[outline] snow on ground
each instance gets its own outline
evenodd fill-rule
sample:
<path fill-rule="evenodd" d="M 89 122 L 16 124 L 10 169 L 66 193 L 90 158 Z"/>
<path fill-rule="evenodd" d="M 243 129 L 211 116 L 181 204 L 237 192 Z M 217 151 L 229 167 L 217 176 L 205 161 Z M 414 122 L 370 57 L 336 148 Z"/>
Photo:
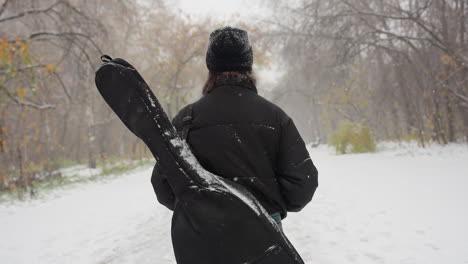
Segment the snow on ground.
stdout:
<path fill-rule="evenodd" d="M 336 264 L 347 263 L 371 264 L 378 263 L 451 263 L 468 263 L 468 213 L 467 209 L 468 193 L 465 189 L 468 182 L 468 147 L 464 145 L 453 145 L 446 147 L 434 146 L 428 149 L 416 149 L 414 145 L 401 146 L 385 144 L 381 152 L 369 154 L 336 155 L 328 148 L 310 149 L 311 156 L 319 171 L 320 186 L 311 204 L 299 213 L 290 213 L 283 223 L 285 232 L 301 254 L 306 263 Z M 88 183 L 56 192 L 41 200 L 9 204 L 0 204 L 0 259 L 5 263 L 174 263 L 170 232 L 171 212 L 157 204 L 150 182 L 152 167 L 144 167 L 108 181 Z"/>
<path fill-rule="evenodd" d="M 468 193 L 466 189 L 468 181 L 468 147 L 454 145 L 446 147 L 435 146 L 430 149 L 416 149 L 411 145 L 401 148 L 386 144 L 384 152 L 369 154 L 360 154 L 336 156 L 327 154 L 323 149 L 309 151 L 319 170 L 319 188 L 313 202 L 301 213 L 293 215 L 284 222 L 285 232 L 290 235 L 291 239 L 308 263 L 433 263 L 468 263 L 468 213 L 467 209 Z"/>

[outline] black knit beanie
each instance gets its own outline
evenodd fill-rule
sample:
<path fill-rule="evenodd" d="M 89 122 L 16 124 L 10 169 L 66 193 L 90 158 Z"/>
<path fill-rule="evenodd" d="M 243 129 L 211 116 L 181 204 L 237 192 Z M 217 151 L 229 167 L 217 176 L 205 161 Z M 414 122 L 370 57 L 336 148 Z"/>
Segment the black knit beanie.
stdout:
<path fill-rule="evenodd" d="M 206 56 L 206 63 L 209 70 L 214 72 L 233 71 L 246 71 L 252 69 L 253 59 L 253 52 L 249 41 L 247 32 L 238 28 L 224 27 L 215 30 L 210 35 Z"/>

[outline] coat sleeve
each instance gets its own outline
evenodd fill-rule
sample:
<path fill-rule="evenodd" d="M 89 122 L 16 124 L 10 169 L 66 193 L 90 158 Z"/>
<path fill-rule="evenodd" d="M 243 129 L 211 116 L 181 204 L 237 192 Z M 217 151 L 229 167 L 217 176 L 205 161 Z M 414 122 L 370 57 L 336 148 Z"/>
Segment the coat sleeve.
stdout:
<path fill-rule="evenodd" d="M 167 176 L 164 172 L 163 168 L 158 161 L 154 167 L 152 175 L 151 180 L 152 185 L 158 201 L 169 209 L 174 211 L 175 203 L 175 197 L 172 189 L 169 184 L 167 180 Z"/>
<path fill-rule="evenodd" d="M 303 209 L 311 200 L 318 185 L 318 172 L 311 159 L 304 142 L 291 118 L 287 117 L 282 123 L 281 127 L 281 131 L 278 157 L 279 159 L 277 171 L 277 177 L 281 192 L 286 204 L 287 210 L 291 212 L 297 212 Z"/>

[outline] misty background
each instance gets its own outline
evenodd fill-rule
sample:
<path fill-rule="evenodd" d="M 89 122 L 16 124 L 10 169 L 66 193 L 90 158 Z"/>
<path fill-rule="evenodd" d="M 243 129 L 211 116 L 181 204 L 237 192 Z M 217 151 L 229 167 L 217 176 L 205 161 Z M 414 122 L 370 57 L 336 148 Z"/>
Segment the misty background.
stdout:
<path fill-rule="evenodd" d="M 209 33 L 217 28 L 228 25 L 247 30 L 254 49 L 254 65 L 260 94 L 280 106 L 292 117 L 306 142 L 334 145 L 338 153 L 374 151 L 376 143 L 383 141 L 414 142 L 423 147 L 432 143 L 447 144 L 453 142 L 466 144 L 468 136 L 468 52 L 467 37 L 468 11 L 467 2 L 462 0 L 364 0 L 228 1 L 220 5 L 213 1 L 118 0 L 114 1 L 94 0 L 5 0 L 0 3 L 0 158 L 0 191 L 34 190 L 34 182 L 56 177 L 56 169 L 74 164 L 87 164 L 92 169 L 110 160 L 141 159 L 152 156 L 141 141 L 129 132 L 101 98 L 94 84 L 94 73 L 101 63 L 99 57 L 103 54 L 126 59 L 138 69 L 159 99 L 171 118 L 185 105 L 198 99 L 207 74 L 205 55 Z"/>
<path fill-rule="evenodd" d="M 169 116 L 173 117 L 179 109 L 201 97 L 202 87 L 208 74 L 205 63 L 205 54 L 210 32 L 224 26 L 238 27 L 247 31 L 254 50 L 254 70 L 260 95 L 280 106 L 291 116 L 305 141 L 311 158 L 319 171 L 319 186 L 312 200 L 301 212 L 289 214 L 282 222 L 284 232 L 306 263 L 336 264 L 349 263 L 369 264 L 468 263 L 468 213 L 466 209 L 468 176 L 468 1 L 462 0 L 185 0 L 0 0 L 0 262 L 5 263 L 146 263 L 175 264 L 171 240 L 171 211 L 158 203 L 150 182 L 155 161 L 145 145 L 127 129 L 111 110 L 96 89 L 94 78 L 103 54 L 124 58 L 137 68 L 158 98 Z"/>

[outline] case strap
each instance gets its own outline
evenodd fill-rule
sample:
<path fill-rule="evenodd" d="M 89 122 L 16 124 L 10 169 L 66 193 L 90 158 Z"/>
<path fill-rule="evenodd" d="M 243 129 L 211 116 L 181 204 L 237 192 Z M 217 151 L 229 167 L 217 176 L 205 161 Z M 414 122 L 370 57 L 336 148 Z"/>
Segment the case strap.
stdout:
<path fill-rule="evenodd" d="M 180 132 L 181 137 L 185 140 L 187 140 L 188 135 L 193 119 L 193 108 L 191 104 L 188 107 L 188 115 L 182 118 L 182 128 Z"/>

